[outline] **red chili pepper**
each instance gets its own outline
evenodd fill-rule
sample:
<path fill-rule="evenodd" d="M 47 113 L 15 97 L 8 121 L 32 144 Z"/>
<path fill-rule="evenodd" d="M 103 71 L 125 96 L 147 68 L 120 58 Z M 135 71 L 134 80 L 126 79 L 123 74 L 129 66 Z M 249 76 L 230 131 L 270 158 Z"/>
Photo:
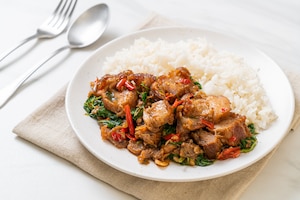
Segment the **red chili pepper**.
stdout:
<path fill-rule="evenodd" d="M 175 99 L 175 100 L 172 106 L 174 108 L 176 108 L 184 102 L 185 101 L 181 100 Z"/>
<path fill-rule="evenodd" d="M 125 134 L 128 139 L 135 141 L 138 139 L 133 136 L 127 133 Z"/>
<path fill-rule="evenodd" d="M 229 142 L 234 142 L 238 139 L 234 136 L 233 135 L 230 139 L 229 137 Z"/>
<path fill-rule="evenodd" d="M 124 83 L 126 87 L 129 91 L 131 91 L 135 89 L 135 86 L 128 81 L 124 81 L 126 82 Z"/>
<path fill-rule="evenodd" d="M 127 133 L 128 132 L 128 128 L 121 128 L 121 130 L 119 130 L 123 133 Z"/>
<path fill-rule="evenodd" d="M 186 84 L 190 84 L 191 83 L 191 79 L 189 78 L 182 78 L 178 81 L 180 81 L 180 83 Z"/>
<path fill-rule="evenodd" d="M 208 127 L 208 128 L 213 129 L 214 129 L 214 124 L 211 122 L 205 119 L 201 118 L 201 123 Z"/>
<path fill-rule="evenodd" d="M 111 134 L 113 140 L 118 141 L 116 142 L 120 142 L 124 140 L 124 139 L 121 134 L 115 131 L 114 130 Z"/>
<path fill-rule="evenodd" d="M 124 107 L 125 115 L 129 130 L 129 132 L 133 137 L 135 134 L 135 128 L 134 126 L 132 117 L 130 108 L 129 104 L 126 104 Z"/>
<path fill-rule="evenodd" d="M 163 140 L 168 140 L 172 139 L 174 142 L 178 142 L 180 139 L 180 134 L 179 133 L 175 134 L 171 133 L 172 134 L 168 134 L 163 137 L 165 139 Z"/>
<path fill-rule="evenodd" d="M 228 109 L 226 108 L 221 108 L 221 110 L 223 113 L 228 111 Z"/>
<path fill-rule="evenodd" d="M 225 149 L 218 155 L 217 159 L 220 160 L 224 160 L 230 158 L 235 158 L 239 157 L 241 150 L 240 152 L 240 147 L 232 147 Z"/>
<path fill-rule="evenodd" d="M 126 84 L 124 83 L 128 80 L 126 78 L 122 78 L 117 84 L 116 86 L 117 90 L 121 91 L 123 86 Z"/>
<path fill-rule="evenodd" d="M 175 95 L 171 93 L 166 93 L 165 98 L 167 101 L 168 101 L 175 97 Z"/>

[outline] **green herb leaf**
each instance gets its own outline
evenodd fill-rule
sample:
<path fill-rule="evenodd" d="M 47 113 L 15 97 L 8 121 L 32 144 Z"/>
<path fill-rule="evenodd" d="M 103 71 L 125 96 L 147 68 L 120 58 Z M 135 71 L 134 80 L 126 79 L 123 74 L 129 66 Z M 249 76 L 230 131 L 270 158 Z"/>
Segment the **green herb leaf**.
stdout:
<path fill-rule="evenodd" d="M 197 81 L 194 80 L 192 76 L 190 76 L 190 79 L 193 81 L 194 85 L 198 86 L 199 89 L 202 89 L 202 85 Z"/>
<path fill-rule="evenodd" d="M 92 118 L 97 120 L 101 119 L 105 119 L 108 118 L 114 120 L 118 118 L 115 113 L 112 112 L 106 109 L 103 104 L 101 96 L 98 97 L 91 95 L 85 102 L 83 107 L 87 114 Z"/>
<path fill-rule="evenodd" d="M 204 166 L 202 167 L 211 165 L 215 162 L 212 160 L 208 159 L 203 156 L 203 154 L 200 154 L 195 160 L 195 164 L 198 166 Z"/>
<path fill-rule="evenodd" d="M 251 133 L 251 134 L 255 135 L 259 134 L 256 132 L 255 125 L 252 123 L 247 126 L 249 130 Z"/>
<path fill-rule="evenodd" d="M 143 106 L 139 107 L 138 107 L 131 111 L 132 116 L 134 121 L 135 121 L 139 118 L 143 116 L 143 112 L 144 108 Z"/>
<path fill-rule="evenodd" d="M 123 120 L 119 118 L 120 119 L 112 120 L 99 120 L 98 122 L 104 125 L 108 125 L 106 126 L 111 129 L 117 126 L 120 126 L 123 122 Z"/>
<path fill-rule="evenodd" d="M 202 85 L 197 81 L 194 81 L 194 84 L 198 86 L 199 89 L 202 89 Z"/>
<path fill-rule="evenodd" d="M 101 97 L 98 97 L 91 95 L 85 102 L 83 107 L 87 114 L 91 117 L 95 119 L 97 119 L 97 116 L 95 112 L 93 111 L 99 107 L 103 106 L 103 101 L 102 103 Z"/>
<path fill-rule="evenodd" d="M 141 99 L 145 105 L 147 102 L 148 92 L 143 92 L 141 94 L 140 93 Z"/>
<path fill-rule="evenodd" d="M 169 134 L 176 133 L 176 126 L 174 125 L 165 124 L 163 127 L 163 134 L 162 135 L 164 136 Z"/>
<path fill-rule="evenodd" d="M 241 152 L 243 153 L 247 153 L 253 150 L 257 144 L 257 139 L 254 135 L 250 137 L 248 137 L 246 138 L 241 140 L 240 142 Z"/>

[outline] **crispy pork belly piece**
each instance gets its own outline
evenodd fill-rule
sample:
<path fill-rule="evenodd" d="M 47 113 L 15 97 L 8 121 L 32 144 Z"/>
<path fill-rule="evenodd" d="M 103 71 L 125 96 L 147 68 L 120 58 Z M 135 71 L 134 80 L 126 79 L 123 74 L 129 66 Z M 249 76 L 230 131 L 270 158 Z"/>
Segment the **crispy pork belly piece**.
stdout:
<path fill-rule="evenodd" d="M 134 74 L 128 75 L 127 79 L 130 81 L 133 81 L 137 89 L 137 91 L 142 92 L 146 90 L 150 90 L 150 88 L 153 82 L 156 81 L 156 76 L 152 75 L 153 74 L 141 73 L 138 73 Z"/>
<path fill-rule="evenodd" d="M 182 111 L 183 115 L 184 116 L 192 118 L 198 118 L 200 117 L 205 119 L 214 123 L 218 123 L 222 118 L 226 118 L 230 113 L 231 109 L 230 104 L 230 102 L 226 97 L 222 96 L 214 96 L 210 95 L 212 96 L 208 96 L 205 98 L 191 98 L 191 99 L 184 102 L 183 105 L 184 107 Z"/>
<path fill-rule="evenodd" d="M 148 148 L 143 150 L 142 150 L 140 154 L 139 156 L 138 154 L 138 159 L 139 163 L 144 164 L 148 164 L 150 159 L 152 159 L 155 153 L 157 153 L 159 150 L 155 148 Z"/>
<path fill-rule="evenodd" d="M 174 118 L 174 110 L 172 106 L 165 100 L 161 100 L 154 103 L 149 107 L 144 110 L 143 115 L 144 124 L 148 127 L 146 128 L 152 132 L 158 132 L 164 124 L 173 124 Z"/>
<path fill-rule="evenodd" d="M 231 146 L 236 146 L 241 142 L 239 141 L 248 137 L 251 137 L 251 134 L 248 128 L 245 123 L 246 117 L 238 114 L 231 113 L 230 116 L 223 120 L 219 123 L 214 125 L 214 129 L 212 130 L 220 139 L 223 144 L 227 144 Z"/>
<path fill-rule="evenodd" d="M 93 82 L 90 83 L 92 90 L 96 96 L 100 96 L 101 91 L 102 93 L 108 90 L 115 89 L 117 84 L 121 79 L 134 74 L 131 70 L 127 70 L 115 75 L 107 74 L 102 77 L 101 79 L 97 79 Z"/>
<path fill-rule="evenodd" d="M 145 145 L 149 145 L 155 147 L 157 147 L 161 139 L 161 132 L 153 132 L 149 131 L 146 125 L 140 125 L 142 126 L 137 126 L 135 129 L 135 137 L 138 139 L 142 139 Z"/>
<path fill-rule="evenodd" d="M 92 92 L 91 90 L 90 96 L 92 94 L 96 96 L 101 96 L 104 104 L 105 108 L 117 114 L 117 116 L 122 117 L 125 115 L 123 107 L 127 104 L 129 104 L 131 108 L 135 108 L 138 102 L 138 92 L 144 92 L 145 90 L 149 90 L 152 83 L 156 80 L 156 76 L 150 74 L 140 73 L 134 74 L 131 70 L 127 70 L 115 75 L 107 74 L 100 79 L 97 79 L 91 83 Z"/>
<path fill-rule="evenodd" d="M 186 142 L 183 142 L 180 147 L 180 154 L 178 154 L 182 157 L 189 158 L 195 158 L 193 159 L 197 158 L 198 155 L 203 153 L 203 152 L 200 147 L 200 146 L 192 142 L 194 141 L 190 140 Z"/>
<path fill-rule="evenodd" d="M 177 121 L 176 126 L 176 133 L 180 133 L 180 140 L 183 141 L 184 141 L 189 138 L 189 132 L 192 131 L 197 130 L 206 126 L 200 122 L 202 121 L 198 118 L 200 117 L 187 117 L 183 116 L 183 111 L 184 106 L 181 105 L 177 107 L 176 112 L 176 117 Z"/>
<path fill-rule="evenodd" d="M 138 96 L 136 91 L 122 90 L 124 91 L 120 92 L 116 90 L 111 90 L 111 91 L 103 93 L 102 94 L 102 98 L 105 108 L 117 114 L 117 116 L 121 117 L 125 117 L 124 107 L 127 103 L 130 107 L 130 108 L 134 108 L 137 105 L 138 101 Z"/>
<path fill-rule="evenodd" d="M 225 118 L 228 116 L 229 116 L 231 109 L 231 104 L 228 98 L 225 97 L 221 95 L 222 96 L 218 96 L 210 95 L 211 96 L 207 96 L 206 101 L 208 102 L 209 106 L 209 108 L 213 110 L 213 113 L 212 120 L 214 123 L 218 123 L 221 119 Z"/>
<path fill-rule="evenodd" d="M 128 141 L 124 138 L 126 137 L 124 133 L 120 133 L 122 132 L 120 130 L 124 128 L 120 126 L 115 127 L 111 129 L 107 128 L 107 126 L 101 126 L 101 135 L 103 140 L 107 140 L 111 142 L 112 144 L 118 148 L 126 148 L 128 144 Z M 121 135 L 120 136 L 119 138 L 115 138 L 114 139 L 113 134 L 117 132 Z"/>
<path fill-rule="evenodd" d="M 127 146 L 127 149 L 132 153 L 135 155 L 140 155 L 142 151 L 142 150 L 146 149 L 145 148 L 144 144 L 140 141 L 137 141 L 129 140 L 129 142 Z"/>
<path fill-rule="evenodd" d="M 196 87 L 191 79 L 191 75 L 189 71 L 185 68 L 183 67 L 179 67 L 165 75 L 159 76 L 155 82 L 151 85 L 151 89 L 150 94 L 154 96 L 155 99 L 169 99 L 171 102 L 185 94 L 199 89 Z"/>
<path fill-rule="evenodd" d="M 203 150 L 208 159 L 212 159 L 216 159 L 216 158 L 218 154 L 221 150 L 222 144 L 219 138 L 215 135 L 210 132 L 205 131 L 201 129 L 199 130 L 191 133 L 191 136 L 195 142 L 197 144 L 203 147 Z"/>
<path fill-rule="evenodd" d="M 230 113 L 231 108 L 230 105 L 230 101 L 226 97 L 222 96 L 202 96 L 198 97 L 197 96 L 190 98 L 182 98 L 184 102 L 182 105 L 178 106 L 176 112 L 177 124 L 176 131 L 184 134 L 188 132 L 197 130 L 204 127 L 209 123 L 213 124 L 217 123 L 222 119 L 226 118 Z M 202 123 L 205 119 L 206 123 Z"/>

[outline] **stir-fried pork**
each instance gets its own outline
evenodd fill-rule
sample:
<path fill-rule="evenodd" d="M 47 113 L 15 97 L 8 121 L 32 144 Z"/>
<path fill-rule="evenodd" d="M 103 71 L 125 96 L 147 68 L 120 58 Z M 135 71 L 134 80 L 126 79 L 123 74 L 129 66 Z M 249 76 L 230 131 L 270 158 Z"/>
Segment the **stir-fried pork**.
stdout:
<path fill-rule="evenodd" d="M 136 126 L 135 133 L 135 137 L 142 140 L 146 146 L 147 145 L 148 145 L 156 147 L 158 146 L 161 139 L 161 132 L 153 132 L 149 131 L 146 125 L 142 125 L 137 127 Z"/>
<path fill-rule="evenodd" d="M 160 99 L 166 99 L 171 101 L 171 102 L 175 99 L 184 95 L 184 94 L 192 92 L 195 89 L 193 81 L 191 79 L 191 75 L 189 71 L 185 68 L 184 67 L 180 67 L 171 72 L 167 75 L 163 75 L 158 77 L 156 81 L 151 85 L 151 92 L 150 92 L 155 98 Z"/>
<path fill-rule="evenodd" d="M 101 129 L 101 135 L 104 140 L 108 140 L 114 145 L 119 148 L 126 148 L 128 144 L 128 142 L 129 141 L 125 140 L 125 134 L 123 131 L 122 133 L 123 127 L 119 126 L 115 127 L 112 129 L 107 128 L 107 126 L 102 126 Z"/>
<path fill-rule="evenodd" d="M 191 133 L 192 138 L 194 139 L 195 143 L 203 147 L 203 150 L 209 159 L 214 159 L 218 156 L 217 155 L 221 150 L 222 144 L 217 136 L 210 132 L 203 130 L 200 129 L 196 131 Z"/>
<path fill-rule="evenodd" d="M 91 91 L 88 95 L 99 97 L 96 102 L 87 102 L 88 110 L 93 118 L 97 119 L 101 127 L 101 134 L 103 139 L 109 141 L 119 148 L 126 148 L 132 153 L 137 156 L 140 163 L 145 164 L 152 160 L 159 166 L 167 166 L 171 160 L 182 164 L 195 165 L 206 165 L 209 160 L 219 159 L 219 155 L 222 154 L 222 159 L 230 158 L 230 154 L 226 155 L 226 149 L 230 147 L 235 147 L 235 151 L 240 149 L 241 140 L 253 137 L 245 123 L 246 117 L 232 112 L 230 102 L 225 96 L 206 95 L 201 89 L 198 83 L 193 80 L 189 71 L 185 67 L 180 67 L 164 75 L 157 77 L 153 75 L 140 73 L 135 74 L 130 70 L 125 71 L 115 75 L 105 75 L 101 79 L 97 79 L 91 83 Z M 205 161 L 202 159 L 210 159 Z"/>
<path fill-rule="evenodd" d="M 222 96 L 208 96 L 204 98 L 192 98 L 188 99 L 183 102 L 182 106 L 178 107 L 177 112 L 177 131 L 186 133 L 192 131 L 208 126 L 206 122 L 214 124 L 219 122 L 221 118 L 226 118 L 230 113 L 231 108 L 230 107 L 230 102 L 226 97 Z"/>
<path fill-rule="evenodd" d="M 138 95 L 137 97 L 136 91 L 131 91 L 125 90 L 121 92 L 119 92 L 116 90 L 109 90 L 111 91 L 102 94 L 102 98 L 105 108 L 117 114 L 117 116 L 121 116 L 119 117 L 125 116 L 124 110 L 124 106 L 127 104 L 132 108 L 133 108 L 137 105 Z"/>
<path fill-rule="evenodd" d="M 174 120 L 174 110 L 170 104 L 165 100 L 161 100 L 154 103 L 149 107 L 144 110 L 143 115 L 143 119 L 145 124 L 150 131 L 154 132 L 158 132 L 164 124 L 173 124 Z"/>
<path fill-rule="evenodd" d="M 231 146 L 237 146 L 240 142 L 241 140 L 251 136 L 251 134 L 248 128 L 245 124 L 246 117 L 241 115 L 235 114 L 232 113 L 230 116 L 216 124 L 215 125 L 213 130 L 212 131 L 217 135 L 218 135 L 222 142 L 222 143 L 227 144 Z"/>
<path fill-rule="evenodd" d="M 145 147 L 144 144 L 140 141 L 136 141 L 130 140 L 127 147 L 128 150 L 135 155 L 140 155 L 143 149 L 144 151 Z"/>
<path fill-rule="evenodd" d="M 181 144 L 180 153 L 179 155 L 182 157 L 194 158 L 195 159 L 199 154 L 203 153 L 200 147 L 191 140 L 186 141 L 188 142 L 184 142 Z"/>

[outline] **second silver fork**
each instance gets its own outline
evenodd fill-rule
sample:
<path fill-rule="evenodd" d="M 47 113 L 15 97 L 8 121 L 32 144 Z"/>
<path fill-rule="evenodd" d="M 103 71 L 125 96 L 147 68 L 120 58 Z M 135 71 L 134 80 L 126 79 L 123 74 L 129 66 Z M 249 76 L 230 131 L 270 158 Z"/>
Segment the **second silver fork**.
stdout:
<path fill-rule="evenodd" d="M 15 46 L 9 49 L 1 55 L 0 56 L 0 62 L 4 59 L 14 51 L 26 43 L 36 38 L 53 38 L 61 34 L 66 28 L 69 23 L 71 17 L 77 2 L 77 0 L 60 0 L 59 4 L 58 5 L 54 11 L 37 30 L 35 34 L 21 41 Z"/>

